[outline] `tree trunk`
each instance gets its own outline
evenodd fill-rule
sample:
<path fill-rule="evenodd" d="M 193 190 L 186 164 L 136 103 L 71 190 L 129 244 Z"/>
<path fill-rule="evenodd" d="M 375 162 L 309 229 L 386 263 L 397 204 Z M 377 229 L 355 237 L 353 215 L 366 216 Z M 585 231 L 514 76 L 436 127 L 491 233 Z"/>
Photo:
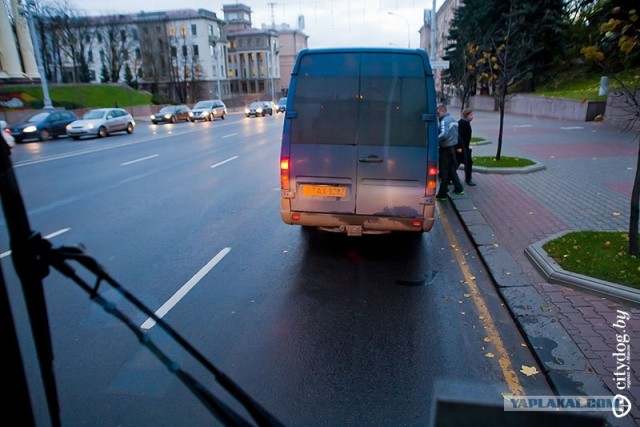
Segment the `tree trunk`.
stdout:
<path fill-rule="evenodd" d="M 506 89 L 500 89 L 500 92 L 498 96 L 498 100 L 500 116 L 500 120 L 498 140 L 496 159 L 498 162 L 501 158 L 501 153 L 503 138 L 504 120 L 506 93 Z"/>

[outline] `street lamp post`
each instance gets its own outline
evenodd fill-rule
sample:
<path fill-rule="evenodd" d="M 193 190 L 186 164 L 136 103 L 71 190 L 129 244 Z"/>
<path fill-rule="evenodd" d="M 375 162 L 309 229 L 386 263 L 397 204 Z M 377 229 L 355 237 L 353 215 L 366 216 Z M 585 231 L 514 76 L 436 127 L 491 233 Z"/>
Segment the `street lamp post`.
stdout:
<path fill-rule="evenodd" d="M 408 48 L 410 48 L 410 25 L 408 19 L 402 16 L 397 14 L 390 11 L 389 10 L 388 14 L 394 16 L 395 16 L 404 20 L 407 26 L 407 34 L 408 44 Z"/>
<path fill-rule="evenodd" d="M 26 4 L 20 8 L 20 13 L 26 17 L 33 46 L 37 64 L 38 71 L 40 76 L 43 94 L 44 109 L 49 109 L 53 108 L 48 89 L 47 81 L 44 68 L 42 54 L 32 15 L 31 10 L 36 8 L 35 0 L 26 0 Z"/>

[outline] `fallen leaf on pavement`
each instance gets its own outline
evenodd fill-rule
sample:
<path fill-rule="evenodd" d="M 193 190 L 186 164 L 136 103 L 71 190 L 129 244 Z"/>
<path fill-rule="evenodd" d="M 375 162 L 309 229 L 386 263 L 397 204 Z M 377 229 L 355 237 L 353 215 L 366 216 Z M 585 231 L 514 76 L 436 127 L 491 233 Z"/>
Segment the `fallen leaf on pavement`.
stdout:
<path fill-rule="evenodd" d="M 530 367 L 523 365 L 522 366 L 520 372 L 528 376 L 532 376 L 540 372 L 534 367 Z"/>

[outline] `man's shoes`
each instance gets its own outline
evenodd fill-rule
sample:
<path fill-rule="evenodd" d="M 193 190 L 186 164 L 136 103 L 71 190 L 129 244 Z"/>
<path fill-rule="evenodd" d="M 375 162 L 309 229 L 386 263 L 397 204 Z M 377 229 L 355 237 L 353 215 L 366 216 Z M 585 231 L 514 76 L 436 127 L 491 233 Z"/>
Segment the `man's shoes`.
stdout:
<path fill-rule="evenodd" d="M 439 201 L 445 201 L 447 200 L 447 196 L 446 194 L 444 195 L 436 195 L 436 199 Z"/>
<path fill-rule="evenodd" d="M 463 190 L 459 191 L 454 191 L 453 193 L 457 195 L 463 195 L 465 194 Z"/>
<path fill-rule="evenodd" d="M 476 184 L 472 181 L 466 181 L 466 185 L 472 186 L 476 186 Z"/>

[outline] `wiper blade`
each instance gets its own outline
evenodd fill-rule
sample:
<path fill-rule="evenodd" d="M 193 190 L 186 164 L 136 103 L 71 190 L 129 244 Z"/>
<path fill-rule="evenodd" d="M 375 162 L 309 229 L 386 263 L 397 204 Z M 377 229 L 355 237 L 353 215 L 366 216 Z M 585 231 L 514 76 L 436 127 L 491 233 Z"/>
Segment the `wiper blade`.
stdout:
<path fill-rule="evenodd" d="M 253 425 L 243 419 L 241 415 L 226 405 L 189 374 L 180 368 L 176 362 L 172 360 L 154 343 L 146 332 L 139 327 L 127 316 L 112 303 L 100 295 L 98 291 L 101 284 L 105 282 L 146 315 L 152 318 L 157 324 L 162 329 L 210 372 L 219 384 L 245 408 L 259 426 L 284 426 L 250 396 L 229 377 L 217 368 L 183 337 L 165 321 L 157 315 L 130 292 L 108 275 L 104 268 L 93 258 L 85 254 L 83 246 L 65 246 L 53 249 L 47 239 L 40 240 L 50 247 L 41 251 L 43 261 L 71 279 L 89 294 L 90 298 L 108 312 L 125 324 L 137 337 L 141 343 L 146 347 L 195 394 L 208 409 L 222 422 L 226 425 L 241 426 L 248 426 Z M 96 276 L 96 282 L 92 287 L 79 276 L 67 261 L 75 261 L 81 265 Z"/>

